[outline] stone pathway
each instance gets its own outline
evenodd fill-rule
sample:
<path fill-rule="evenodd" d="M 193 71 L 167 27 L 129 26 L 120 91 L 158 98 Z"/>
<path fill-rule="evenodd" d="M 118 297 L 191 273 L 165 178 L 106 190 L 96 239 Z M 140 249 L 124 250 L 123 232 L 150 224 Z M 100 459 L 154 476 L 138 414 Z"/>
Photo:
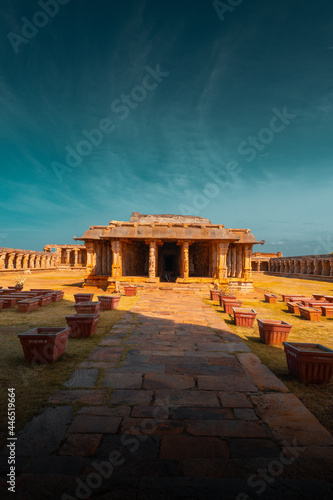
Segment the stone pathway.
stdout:
<path fill-rule="evenodd" d="M 61 499 L 86 498 L 134 500 L 213 499 L 270 499 L 333 498 L 333 438 L 301 403 L 259 360 L 202 299 L 198 294 L 145 290 L 137 303 L 112 329 L 110 333 L 65 384 L 64 389 L 50 397 L 52 407 L 45 410 L 25 427 L 17 441 L 18 467 L 21 473 L 17 481 L 16 499 L 57 498 Z M 8 466 L 2 456 L 1 471 L 5 472 Z M 3 498 L 14 498 L 4 491 Z"/>

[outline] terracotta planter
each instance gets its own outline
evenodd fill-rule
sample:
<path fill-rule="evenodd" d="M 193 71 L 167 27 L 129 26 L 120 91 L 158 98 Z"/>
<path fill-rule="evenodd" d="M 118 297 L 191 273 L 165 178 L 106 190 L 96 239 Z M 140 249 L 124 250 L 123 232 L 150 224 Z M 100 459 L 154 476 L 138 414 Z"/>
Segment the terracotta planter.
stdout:
<path fill-rule="evenodd" d="M 37 292 L 39 296 L 40 295 L 44 295 L 47 294 L 52 293 L 55 291 L 51 289 L 32 289 L 29 291 L 33 292 Z"/>
<path fill-rule="evenodd" d="M 47 294 L 49 295 L 43 295 L 38 297 L 39 299 L 39 306 L 45 306 L 51 304 L 53 300 L 53 298 L 51 294 Z"/>
<path fill-rule="evenodd" d="M 52 295 L 52 300 L 53 302 L 57 302 L 63 300 L 64 294 L 64 292 L 60 290 L 52 290 L 54 291 L 50 292 Z"/>
<path fill-rule="evenodd" d="M 333 296 L 325 296 L 324 299 L 325 297 L 326 301 L 330 302 L 328 303 L 333 303 Z"/>
<path fill-rule="evenodd" d="M 257 319 L 259 330 L 260 338 L 265 344 L 270 345 L 282 345 L 282 342 L 287 340 L 292 327 L 293 326 L 283 321 L 275 320 L 263 320 Z"/>
<path fill-rule="evenodd" d="M 136 287 L 132 286 L 126 286 L 124 287 L 125 295 L 126 296 L 135 296 L 136 294 Z"/>
<path fill-rule="evenodd" d="M 298 296 L 291 294 L 287 294 L 289 295 L 282 295 L 282 300 L 285 302 L 289 302 L 292 297 L 297 297 L 295 298 L 300 299 L 306 296 L 302 295 L 296 295 Z"/>
<path fill-rule="evenodd" d="M 22 346 L 26 360 L 31 363 L 34 362 L 41 364 L 51 363 L 60 357 L 65 350 L 68 336 L 70 332 L 70 328 L 62 328 L 45 327 L 41 328 L 36 328 L 20 334 L 18 336 Z"/>
<path fill-rule="evenodd" d="M 11 295 L 9 294 L 16 293 L 16 290 L 13 288 L 5 288 L 7 289 L 3 289 L 1 290 L 2 294 Z"/>
<path fill-rule="evenodd" d="M 242 306 L 242 301 L 233 299 L 231 300 L 223 300 L 223 304 L 224 312 L 228 314 L 232 314 L 233 312 L 233 308 L 236 307 L 236 308 Z"/>
<path fill-rule="evenodd" d="M 113 310 L 118 308 L 118 305 L 121 297 L 116 295 L 114 296 L 98 296 L 99 301 L 100 299 L 101 305 L 101 309 L 104 310 Z"/>
<path fill-rule="evenodd" d="M 99 312 L 100 306 L 100 302 L 92 302 L 84 301 L 76 304 L 75 305 L 75 309 L 77 314 L 96 314 Z"/>
<path fill-rule="evenodd" d="M 214 301 L 218 301 L 219 299 L 219 293 L 221 293 L 217 290 L 210 290 L 210 299 Z"/>
<path fill-rule="evenodd" d="M 288 311 L 290 312 L 298 315 L 300 314 L 299 309 L 299 302 L 289 302 L 287 303 Z"/>
<path fill-rule="evenodd" d="M 329 383 L 333 375 L 333 350 L 319 344 L 303 343 L 295 343 L 283 342 L 289 371 L 293 375 L 302 382 L 308 384 L 318 384 Z"/>
<path fill-rule="evenodd" d="M 310 301 L 302 301 L 302 304 L 307 307 L 311 307 L 316 309 L 320 309 L 322 305 L 326 305 L 330 304 L 326 301 L 312 300 Z"/>
<path fill-rule="evenodd" d="M 292 302 L 302 302 L 304 300 L 313 300 L 313 298 L 311 297 L 302 296 L 302 297 L 295 296 L 291 296 L 289 301 Z"/>
<path fill-rule="evenodd" d="M 83 302 L 86 301 L 91 302 L 93 299 L 94 294 L 92 293 L 76 293 L 78 294 L 74 294 L 75 303 Z"/>
<path fill-rule="evenodd" d="M 323 294 L 313 294 L 314 299 L 317 300 L 321 300 L 321 301 L 325 300 L 325 295 Z"/>
<path fill-rule="evenodd" d="M 13 298 L 9 296 L 5 295 L 7 296 L 1 296 L 1 300 L 3 300 L 3 309 L 6 309 L 15 307 L 16 304 L 18 299 L 17 298 Z"/>
<path fill-rule="evenodd" d="M 328 317 L 333 317 L 333 303 L 331 303 L 327 305 L 322 305 L 320 306 L 322 313 L 323 316 Z"/>
<path fill-rule="evenodd" d="M 90 337 L 95 334 L 97 327 L 98 321 L 100 317 L 100 314 L 77 314 L 66 317 L 67 323 L 71 330 L 70 337 L 74 337 L 78 338 L 85 337 Z"/>
<path fill-rule="evenodd" d="M 264 294 L 265 300 L 266 302 L 271 303 L 277 303 L 277 301 L 278 297 L 276 295 L 272 294 Z"/>
<path fill-rule="evenodd" d="M 247 308 L 233 307 L 234 320 L 236 325 L 239 326 L 249 327 L 253 327 L 255 319 L 257 314 L 255 310 L 253 309 Z"/>
<path fill-rule="evenodd" d="M 227 301 L 229 300 L 234 301 L 232 300 L 237 300 L 237 297 L 235 296 L 230 296 L 224 295 L 220 293 L 218 297 L 219 303 L 221 307 L 224 307 L 223 302 L 223 301 Z"/>
<path fill-rule="evenodd" d="M 21 300 L 17 302 L 19 312 L 31 312 L 37 309 L 38 309 L 39 303 L 39 299 L 37 298 L 32 298 L 34 299 L 29 299 Z"/>
<path fill-rule="evenodd" d="M 321 316 L 321 309 L 316 309 L 311 307 L 299 306 L 299 310 L 301 317 L 311 321 L 319 321 Z"/>
<path fill-rule="evenodd" d="M 1 299 L 0 300 L 0 311 L 3 307 L 4 301 Z"/>

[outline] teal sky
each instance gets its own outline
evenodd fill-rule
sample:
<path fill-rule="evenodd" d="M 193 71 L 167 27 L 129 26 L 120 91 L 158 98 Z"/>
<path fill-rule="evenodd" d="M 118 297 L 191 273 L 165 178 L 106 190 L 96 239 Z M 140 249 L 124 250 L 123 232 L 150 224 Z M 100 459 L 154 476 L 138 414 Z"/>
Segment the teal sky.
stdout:
<path fill-rule="evenodd" d="M 285 256 L 333 252 L 332 203 L 333 173 L 333 5 L 331 1 L 261 0 L 234 0 L 214 2 L 203 0 L 126 0 L 122 2 L 109 0 L 2 0 L 0 9 L 1 51 L 0 84 L 0 139 L 1 171 L 0 202 L 0 246 L 39 250 L 47 243 L 71 243 L 73 236 L 81 236 L 90 225 L 107 224 L 111 219 L 128 220 L 132 212 L 188 214 L 201 216 L 230 227 L 250 228 L 258 240 L 265 239 L 267 244 L 254 248 L 259 251 L 281 251 Z"/>

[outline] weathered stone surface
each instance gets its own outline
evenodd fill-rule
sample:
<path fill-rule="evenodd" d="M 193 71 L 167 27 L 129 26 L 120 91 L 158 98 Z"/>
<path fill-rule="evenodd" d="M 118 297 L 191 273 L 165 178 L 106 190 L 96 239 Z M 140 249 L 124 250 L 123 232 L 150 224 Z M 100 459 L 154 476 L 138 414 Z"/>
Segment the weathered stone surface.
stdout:
<path fill-rule="evenodd" d="M 110 433 L 116 433 L 119 427 L 122 418 L 116 417 L 100 416 L 82 415 L 78 415 L 74 420 L 69 428 L 69 432 L 74 433 L 88 433 L 86 434 L 95 433 L 103 433 L 101 434 Z"/>
<path fill-rule="evenodd" d="M 229 451 L 227 442 L 215 437 L 209 437 L 179 436 L 168 436 L 162 438 L 160 456 L 163 458 L 180 460 L 190 458 L 229 458 Z"/>
<path fill-rule="evenodd" d="M 153 391 L 143 390 L 115 390 L 111 396 L 110 403 L 114 404 L 133 405 L 148 406 L 152 399 L 153 395 Z"/>
<path fill-rule="evenodd" d="M 102 438 L 103 434 L 69 434 L 69 435 L 65 442 L 61 448 L 59 455 L 76 455 L 84 457 L 94 456 Z"/>
<path fill-rule="evenodd" d="M 189 391 L 171 390 L 157 390 L 156 393 L 155 404 L 156 406 L 169 407 L 187 406 L 194 407 L 220 407 L 218 400 L 216 396 L 213 392 L 209 391 L 187 390 Z"/>
<path fill-rule="evenodd" d="M 71 377 L 64 384 L 64 386 L 69 387 L 86 387 L 90 388 L 95 386 L 96 381 L 98 374 L 98 369 L 87 369 L 89 370 L 82 369 L 78 369 L 73 372 Z"/>
<path fill-rule="evenodd" d="M 199 389 L 210 390 L 218 390 L 227 391 L 231 389 L 240 392 L 257 392 L 258 390 L 256 386 L 251 381 L 246 373 L 241 367 L 237 366 L 225 366 L 224 371 L 221 375 L 217 376 L 206 376 L 202 375 L 198 376 L 198 385 Z"/>
<path fill-rule="evenodd" d="M 177 408 L 171 408 L 171 418 L 182 419 L 209 420 L 218 420 L 233 419 L 234 417 L 232 412 L 230 409 L 210 408 L 204 408 L 196 407 L 198 408 L 182 407 Z"/>
<path fill-rule="evenodd" d="M 275 443 L 268 439 L 264 439 L 236 438 L 231 438 L 229 442 L 230 453 L 232 458 L 242 459 L 253 458 L 278 458 L 281 452 L 281 450 Z"/>
<path fill-rule="evenodd" d="M 237 419 L 248 420 L 258 420 L 258 418 L 256 414 L 253 409 L 247 408 L 235 408 L 234 410 L 234 414 Z"/>
<path fill-rule="evenodd" d="M 148 389 L 190 389 L 195 387 L 195 382 L 193 377 L 188 375 L 168 375 L 152 374 L 148 374 L 145 376 L 143 388 Z"/>
<path fill-rule="evenodd" d="M 250 408 L 254 407 L 248 396 L 241 392 L 219 392 L 219 396 L 221 400 L 222 404 L 223 407 L 240 408 Z"/>
<path fill-rule="evenodd" d="M 66 390 L 60 391 L 53 395 L 49 399 L 50 404 L 68 403 L 72 403 L 79 402 L 84 404 L 93 405 L 104 404 L 106 400 L 107 393 L 106 391 L 97 389 L 91 390 L 77 389 L 79 390 Z"/>
<path fill-rule="evenodd" d="M 333 438 L 331 435 L 299 400 L 297 397 L 292 394 L 271 393 L 260 396 L 252 396 L 251 398 L 256 408 L 256 412 L 259 416 L 269 427 L 274 433 L 289 444 L 306 445 L 304 446 L 315 445 L 333 445 Z"/>
<path fill-rule="evenodd" d="M 139 418 L 125 418 L 122 423 L 121 430 L 122 434 L 129 434 L 136 435 L 140 434 L 147 435 L 168 435 L 181 434 L 184 429 L 184 423 L 180 421 L 175 420 L 159 419 L 151 419 L 147 418 L 143 419 Z"/>
<path fill-rule="evenodd" d="M 258 357 L 251 353 L 238 353 L 237 356 L 243 366 L 248 372 L 259 389 L 264 391 L 271 390 L 283 392 L 288 392 L 288 388 L 269 370 L 269 368 L 262 364 Z"/>
<path fill-rule="evenodd" d="M 143 380 L 141 374 L 111 373 L 106 373 L 103 383 L 103 386 L 115 389 L 141 389 Z"/>
<path fill-rule="evenodd" d="M 115 361 L 119 360 L 124 351 L 123 347 L 98 347 L 89 355 L 88 360 L 95 361 Z"/>
<path fill-rule="evenodd" d="M 18 437 L 16 444 L 16 448 L 21 456 L 45 456 L 57 450 L 63 438 L 67 428 L 70 422 L 72 411 L 71 407 L 67 406 L 62 407 L 48 408 L 39 415 L 35 417 L 23 428 Z"/>
<path fill-rule="evenodd" d="M 233 420 L 199 420 L 197 421 L 190 421 L 187 426 L 187 430 L 190 434 L 200 436 L 209 436 L 232 437 L 239 437 L 266 438 L 267 436 L 264 428 L 257 424 L 252 422 Z"/>
<path fill-rule="evenodd" d="M 130 406 L 117 406 L 113 408 L 102 406 L 89 406 L 81 409 L 78 413 L 80 415 L 107 416 L 112 417 L 122 417 L 129 416 L 131 410 Z"/>

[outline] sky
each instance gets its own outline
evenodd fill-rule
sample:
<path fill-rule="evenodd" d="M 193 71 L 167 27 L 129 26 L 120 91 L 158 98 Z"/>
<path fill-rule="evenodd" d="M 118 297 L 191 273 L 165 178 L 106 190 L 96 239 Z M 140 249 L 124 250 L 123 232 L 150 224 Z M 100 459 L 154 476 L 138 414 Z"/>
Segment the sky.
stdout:
<path fill-rule="evenodd" d="M 265 240 L 265 246 L 254 246 L 255 251 L 282 252 L 285 256 L 333 252 L 332 206 L 333 180 L 333 3 L 329 0 L 269 0 L 167 0 L 38 0 L 2 0 L 0 8 L 0 158 L 1 172 L 0 195 L 0 247 L 41 250 L 45 244 L 69 244 L 92 225 L 107 225 L 110 220 L 128 220 L 132 212 L 196 215 L 231 228 L 250 228 L 258 241 Z"/>

